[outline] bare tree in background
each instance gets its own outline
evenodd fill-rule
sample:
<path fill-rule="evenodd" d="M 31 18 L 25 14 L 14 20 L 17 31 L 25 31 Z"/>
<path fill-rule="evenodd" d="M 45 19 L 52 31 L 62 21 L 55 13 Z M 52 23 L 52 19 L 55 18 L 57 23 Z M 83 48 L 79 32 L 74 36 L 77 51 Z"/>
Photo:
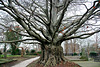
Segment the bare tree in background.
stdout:
<path fill-rule="evenodd" d="M 63 55 L 63 50 L 61 46 L 61 44 L 63 41 L 72 39 L 77 38 L 83 39 L 89 37 L 94 34 L 100 31 L 100 29 L 99 28 L 95 30 L 88 30 L 91 32 L 87 32 L 85 31 L 80 34 L 80 33 L 79 29 L 84 26 L 85 22 L 87 22 L 89 20 L 93 19 L 95 15 L 100 12 L 100 10 L 98 9 L 100 6 L 100 1 L 95 1 L 91 7 L 90 8 L 86 8 L 88 7 L 84 4 L 79 2 L 83 2 L 84 1 L 76 0 L 78 1 L 72 0 L 0 0 L 0 10 L 2 10 L 6 12 L 10 15 L 25 29 L 28 34 L 27 36 L 31 37 L 32 39 L 29 40 L 36 40 L 41 43 L 41 47 L 42 53 L 40 58 L 39 63 L 44 65 L 45 66 L 55 66 L 55 65 L 60 63 L 66 61 L 66 60 Z M 84 14 L 80 15 L 79 14 L 70 16 L 68 15 L 66 15 L 70 13 L 69 9 L 70 10 L 73 11 L 76 9 L 70 9 L 77 5 L 77 6 L 84 5 L 86 9 L 86 12 Z M 13 42 L 17 42 L 15 41 L 8 41 L 5 43 Z M 20 42 L 26 40 L 19 40 Z M 75 36 L 72 34 L 76 34 Z"/>

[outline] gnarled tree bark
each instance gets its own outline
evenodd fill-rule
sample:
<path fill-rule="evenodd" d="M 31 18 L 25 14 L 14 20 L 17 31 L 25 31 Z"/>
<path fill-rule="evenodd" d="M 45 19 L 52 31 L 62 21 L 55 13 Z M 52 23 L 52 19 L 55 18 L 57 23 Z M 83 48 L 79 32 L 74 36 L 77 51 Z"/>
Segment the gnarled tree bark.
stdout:
<path fill-rule="evenodd" d="M 60 63 L 63 62 L 67 61 L 66 60 L 64 57 L 63 53 L 63 49 L 60 44 L 59 46 L 54 45 L 50 46 L 50 44 L 48 44 L 44 46 L 41 46 L 42 53 L 40 58 L 38 62 L 38 63 L 43 65 L 44 67 L 51 66 L 55 66 Z"/>

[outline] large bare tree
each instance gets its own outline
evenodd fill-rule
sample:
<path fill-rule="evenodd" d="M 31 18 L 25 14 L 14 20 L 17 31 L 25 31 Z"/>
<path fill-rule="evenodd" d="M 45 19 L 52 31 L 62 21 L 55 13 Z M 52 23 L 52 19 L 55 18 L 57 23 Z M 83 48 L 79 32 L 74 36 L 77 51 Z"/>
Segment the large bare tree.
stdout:
<path fill-rule="evenodd" d="M 43 66 L 52 65 L 50 66 L 55 65 L 65 61 L 65 59 L 63 55 L 63 50 L 61 46 L 61 44 L 63 41 L 72 39 L 77 38 L 83 39 L 89 37 L 95 33 L 99 32 L 100 30 L 100 29 L 92 30 L 89 32 L 83 31 L 85 32 L 80 33 L 79 29 L 84 26 L 85 23 L 89 20 L 90 20 L 99 13 L 100 13 L 100 10 L 98 9 L 100 6 L 100 1 L 94 1 L 92 6 L 89 8 L 82 2 L 84 1 L 76 0 L 0 0 L 0 10 L 7 12 L 10 15 L 25 29 L 28 34 L 28 35 L 23 34 L 25 35 L 23 36 L 29 36 L 33 39 L 29 39 L 30 40 L 36 40 L 41 43 L 41 47 L 42 53 L 40 58 L 39 63 L 45 65 Z M 86 9 L 85 13 L 80 15 L 79 14 L 73 15 L 72 14 L 69 16 L 70 10 L 72 11 L 76 10 L 72 8 L 77 5 L 79 7 L 80 5 L 84 5 Z M 6 41 L 6 43 L 15 42 L 19 42 L 17 41 Z M 25 40 L 19 40 L 20 42 Z M 73 35 L 73 34 L 77 34 L 78 35 Z M 21 35 L 23 35 L 22 33 Z M 78 34 L 79 33 L 81 34 Z"/>

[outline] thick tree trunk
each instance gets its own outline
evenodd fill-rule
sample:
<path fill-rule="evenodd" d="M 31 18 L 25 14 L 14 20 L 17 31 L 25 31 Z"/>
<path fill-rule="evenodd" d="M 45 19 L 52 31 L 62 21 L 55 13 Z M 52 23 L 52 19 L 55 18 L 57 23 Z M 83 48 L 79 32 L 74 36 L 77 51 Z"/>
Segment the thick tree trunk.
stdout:
<path fill-rule="evenodd" d="M 18 47 L 21 48 L 22 48 L 21 53 L 21 57 L 24 57 L 24 48 L 22 47 Z"/>
<path fill-rule="evenodd" d="M 43 47 L 42 45 L 42 50 L 41 48 L 42 52 L 40 59 L 38 63 L 43 65 L 45 67 L 51 66 L 49 67 L 55 66 L 60 63 L 63 62 L 67 61 L 66 60 L 64 57 L 63 52 L 63 48 L 60 46 L 50 46 L 47 45 Z"/>
<path fill-rule="evenodd" d="M 12 52 L 11 53 L 12 55 L 16 55 L 16 49 L 17 49 L 15 45 L 14 46 L 12 42 L 11 44 Z"/>
<path fill-rule="evenodd" d="M 7 58 L 7 53 L 6 51 L 7 47 L 6 49 L 7 46 L 5 42 L 4 51 L 4 58 Z"/>

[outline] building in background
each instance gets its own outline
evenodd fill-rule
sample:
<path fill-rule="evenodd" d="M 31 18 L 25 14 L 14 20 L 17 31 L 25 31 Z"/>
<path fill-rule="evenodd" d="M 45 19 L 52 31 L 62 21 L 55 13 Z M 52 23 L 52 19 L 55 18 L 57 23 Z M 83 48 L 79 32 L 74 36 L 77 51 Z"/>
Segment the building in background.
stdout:
<path fill-rule="evenodd" d="M 69 44 L 66 40 L 66 43 L 64 45 L 65 51 L 65 55 L 73 55 L 75 53 L 79 54 L 80 52 L 79 44 L 77 44 L 74 42 L 73 44 L 72 40 Z"/>

